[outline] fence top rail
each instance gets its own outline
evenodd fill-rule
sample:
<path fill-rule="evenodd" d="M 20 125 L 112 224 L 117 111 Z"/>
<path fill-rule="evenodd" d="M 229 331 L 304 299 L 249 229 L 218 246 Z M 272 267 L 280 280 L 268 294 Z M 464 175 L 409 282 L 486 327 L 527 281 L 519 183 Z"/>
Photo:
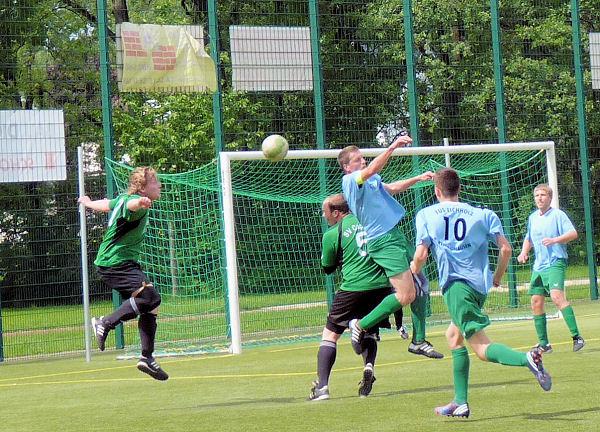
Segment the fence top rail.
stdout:
<path fill-rule="evenodd" d="M 554 146 L 554 141 L 543 141 L 539 142 L 513 143 L 440 146 L 406 147 L 396 149 L 393 154 L 396 156 L 408 156 L 441 154 L 472 153 L 480 153 L 501 152 L 531 150 L 551 150 Z M 336 158 L 341 149 L 328 149 L 326 150 L 293 150 L 289 151 L 284 159 L 293 159 Z M 229 160 L 260 160 L 265 158 L 261 151 L 237 151 L 235 152 L 220 152 L 220 157 Z M 383 153 L 386 149 L 384 146 L 379 148 L 361 148 L 360 151 L 364 156 L 373 157 Z"/>

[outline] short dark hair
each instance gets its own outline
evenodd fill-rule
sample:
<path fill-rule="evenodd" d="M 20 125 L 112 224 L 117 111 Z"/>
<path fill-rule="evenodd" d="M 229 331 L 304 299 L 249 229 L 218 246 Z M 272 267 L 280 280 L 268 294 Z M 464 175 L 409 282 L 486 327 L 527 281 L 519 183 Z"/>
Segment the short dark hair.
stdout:
<path fill-rule="evenodd" d="M 327 204 L 331 212 L 337 210 L 345 214 L 350 212 L 348 204 L 344 197 L 342 193 L 338 194 L 332 195 L 327 198 Z"/>
<path fill-rule="evenodd" d="M 454 169 L 448 168 L 443 168 L 436 171 L 434 181 L 436 187 L 441 190 L 442 194 L 446 197 L 453 197 L 458 196 L 460 189 L 460 179 L 458 173 Z"/>
<path fill-rule="evenodd" d="M 352 145 L 346 147 L 342 149 L 338 155 L 337 159 L 339 164 L 342 169 L 344 169 L 344 165 L 349 163 L 350 159 L 350 155 L 358 151 L 359 153 L 360 149 L 356 146 Z"/>

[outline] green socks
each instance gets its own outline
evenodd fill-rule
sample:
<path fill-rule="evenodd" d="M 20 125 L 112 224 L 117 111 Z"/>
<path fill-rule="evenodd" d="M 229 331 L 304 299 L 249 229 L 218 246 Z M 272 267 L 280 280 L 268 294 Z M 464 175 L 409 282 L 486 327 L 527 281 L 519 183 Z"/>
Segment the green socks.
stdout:
<path fill-rule="evenodd" d="M 570 304 L 569 306 L 561 310 L 564 320 L 567 325 L 570 332 L 573 337 L 579 336 L 579 333 L 577 324 L 573 310 Z"/>
<path fill-rule="evenodd" d="M 466 347 L 463 347 L 452 351 L 453 361 L 453 371 L 455 395 L 454 402 L 459 405 L 467 402 L 468 392 L 469 373 L 470 367 L 470 361 L 468 351 Z"/>
<path fill-rule="evenodd" d="M 427 307 L 427 296 L 417 296 L 413 302 L 410 306 L 411 310 L 413 330 L 413 341 L 417 342 L 421 342 L 425 341 L 425 326 Z"/>
<path fill-rule="evenodd" d="M 384 319 L 387 318 L 394 312 L 402 307 L 401 303 L 399 303 L 394 294 L 390 294 L 384 298 L 380 304 L 376 307 L 367 315 L 360 320 L 358 324 L 361 329 L 366 331 Z"/>
<path fill-rule="evenodd" d="M 540 315 L 533 315 L 535 328 L 538 336 L 539 343 L 542 345 L 547 345 L 549 344 L 547 332 L 547 321 L 546 314 L 544 313 Z"/>
<path fill-rule="evenodd" d="M 488 347 L 485 353 L 486 357 L 490 362 L 510 366 L 526 366 L 528 363 L 526 353 L 513 350 L 504 344 L 492 343 Z"/>

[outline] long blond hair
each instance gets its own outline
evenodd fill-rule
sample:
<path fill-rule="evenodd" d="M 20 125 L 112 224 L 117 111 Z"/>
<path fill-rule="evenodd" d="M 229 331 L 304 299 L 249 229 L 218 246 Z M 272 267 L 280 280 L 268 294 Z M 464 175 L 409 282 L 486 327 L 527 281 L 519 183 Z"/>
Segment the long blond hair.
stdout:
<path fill-rule="evenodd" d="M 131 174 L 129 180 L 129 187 L 127 191 L 128 195 L 138 194 L 145 187 L 147 183 L 150 178 L 156 178 L 156 172 L 152 167 L 147 166 L 145 167 L 139 167 L 134 169 Z"/>

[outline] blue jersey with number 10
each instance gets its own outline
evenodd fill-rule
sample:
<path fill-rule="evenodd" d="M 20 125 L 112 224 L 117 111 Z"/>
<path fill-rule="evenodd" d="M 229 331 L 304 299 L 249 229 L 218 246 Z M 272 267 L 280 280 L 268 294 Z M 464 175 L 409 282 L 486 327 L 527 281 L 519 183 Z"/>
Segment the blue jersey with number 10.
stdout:
<path fill-rule="evenodd" d="M 503 235 L 503 230 L 498 216 L 489 209 L 477 208 L 465 203 L 457 202 L 441 202 L 420 210 L 416 216 L 416 245 L 424 244 L 434 251 L 439 273 L 439 284 L 443 293 L 452 282 L 459 280 L 465 282 L 476 291 L 486 295 L 493 284 L 493 278 L 489 266 L 488 249 L 490 240 L 496 244 L 496 238 L 498 234 Z"/>

